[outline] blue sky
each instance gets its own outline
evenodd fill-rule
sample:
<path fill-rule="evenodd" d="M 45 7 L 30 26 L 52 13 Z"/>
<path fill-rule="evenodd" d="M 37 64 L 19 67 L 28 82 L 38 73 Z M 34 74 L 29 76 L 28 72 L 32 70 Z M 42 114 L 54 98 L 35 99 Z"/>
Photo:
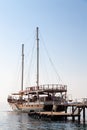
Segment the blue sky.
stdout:
<path fill-rule="evenodd" d="M 29 42 L 33 33 L 34 34 L 37 26 L 39 27 L 41 35 L 43 38 L 45 42 L 48 51 L 53 60 L 54 63 L 63 82 L 64 83 L 68 85 L 68 92 L 70 95 L 71 93 L 73 98 L 80 98 L 87 97 L 87 63 L 87 1 L 85 0 L 7 0 L 0 0 L 0 99 L 5 100 L 7 96 L 10 92 L 15 91 L 21 87 L 18 88 L 17 82 L 17 76 L 16 72 L 19 70 L 17 68 L 20 63 L 19 60 L 21 57 L 21 43 L 25 43 L 25 49 L 29 52 L 28 48 L 30 49 L 32 45 Z M 20 82 L 19 85 L 20 87 Z"/>

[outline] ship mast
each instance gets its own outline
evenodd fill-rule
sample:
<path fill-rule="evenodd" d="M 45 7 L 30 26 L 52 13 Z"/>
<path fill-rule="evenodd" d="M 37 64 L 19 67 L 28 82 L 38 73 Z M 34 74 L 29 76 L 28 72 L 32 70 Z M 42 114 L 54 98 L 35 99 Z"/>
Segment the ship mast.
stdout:
<path fill-rule="evenodd" d="M 22 44 L 22 71 L 21 84 L 21 92 L 23 89 L 23 84 L 24 72 L 24 44 Z"/>
<path fill-rule="evenodd" d="M 37 48 L 37 83 L 36 81 L 37 85 L 37 89 L 39 89 L 39 41 L 38 34 L 39 28 L 37 26 L 36 31 L 36 36 Z"/>

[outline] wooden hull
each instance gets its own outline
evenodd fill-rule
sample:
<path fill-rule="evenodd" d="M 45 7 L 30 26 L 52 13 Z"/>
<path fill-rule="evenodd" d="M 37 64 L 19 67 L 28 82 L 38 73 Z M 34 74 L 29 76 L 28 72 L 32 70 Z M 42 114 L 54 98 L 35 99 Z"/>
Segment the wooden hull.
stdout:
<path fill-rule="evenodd" d="M 9 103 L 12 108 L 14 111 L 27 112 L 37 112 L 50 111 L 48 112 L 52 111 L 59 112 L 65 111 L 65 106 L 64 105 L 60 105 L 46 104 L 42 103 L 44 102 L 38 103 L 40 102 L 35 103 L 31 102 L 33 103 L 25 104 L 27 103 L 22 104 L 16 103 Z"/>
<path fill-rule="evenodd" d="M 43 110 L 43 106 L 45 105 L 37 103 L 32 104 L 34 103 L 30 104 L 26 104 L 28 105 L 24 104 L 12 103 L 9 103 L 13 110 L 14 111 L 27 112 L 37 112 L 41 111 L 42 113 Z"/>

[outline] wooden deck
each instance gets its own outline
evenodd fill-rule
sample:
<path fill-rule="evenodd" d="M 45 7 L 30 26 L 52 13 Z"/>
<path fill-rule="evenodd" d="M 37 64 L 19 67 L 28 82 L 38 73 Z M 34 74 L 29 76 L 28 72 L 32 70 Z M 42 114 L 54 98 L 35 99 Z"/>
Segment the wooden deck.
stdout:
<path fill-rule="evenodd" d="M 44 113 L 44 115 L 57 116 L 70 116 L 75 115 L 73 116 L 78 116 L 78 113 L 75 114 L 62 112 L 38 112 L 38 114 L 43 115 Z"/>

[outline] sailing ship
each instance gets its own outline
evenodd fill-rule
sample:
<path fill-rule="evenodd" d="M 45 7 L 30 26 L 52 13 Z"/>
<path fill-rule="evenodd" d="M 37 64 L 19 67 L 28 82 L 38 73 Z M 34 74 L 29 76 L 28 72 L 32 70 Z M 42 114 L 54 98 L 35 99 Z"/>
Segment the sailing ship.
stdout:
<path fill-rule="evenodd" d="M 7 100 L 10 105 L 11 105 L 12 109 L 16 111 L 27 112 L 36 112 L 41 111 L 39 112 L 46 111 L 64 111 L 65 107 L 65 105 L 67 102 L 67 86 L 62 84 L 47 84 L 39 85 L 39 41 L 38 32 L 39 28 L 37 26 L 36 30 L 36 34 L 37 48 L 37 82 L 36 86 L 30 86 L 25 89 L 23 89 L 23 81 L 24 65 L 24 44 L 22 44 L 22 78 L 21 87 L 21 91 L 17 92 L 19 93 L 14 93 L 8 96 Z"/>

